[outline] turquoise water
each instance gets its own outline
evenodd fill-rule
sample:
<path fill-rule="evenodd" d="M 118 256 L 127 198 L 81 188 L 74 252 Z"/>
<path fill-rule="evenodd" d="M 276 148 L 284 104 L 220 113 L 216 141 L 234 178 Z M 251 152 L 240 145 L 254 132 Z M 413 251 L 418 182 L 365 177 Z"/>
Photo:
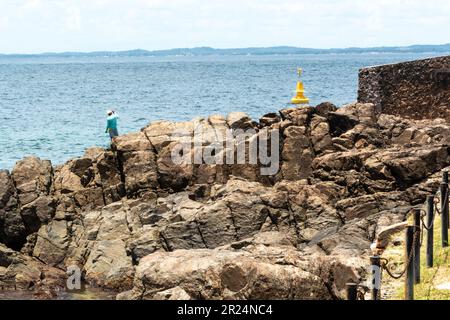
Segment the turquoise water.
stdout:
<path fill-rule="evenodd" d="M 16 58 L 0 57 L 0 168 L 11 169 L 16 161 L 28 155 L 36 155 L 57 164 L 81 155 L 87 146 L 107 146 L 109 139 L 105 131 L 107 109 L 115 108 L 120 116 L 119 132 L 124 133 L 138 130 L 149 122 L 157 119 L 186 120 L 215 113 L 225 114 L 231 111 L 245 111 L 256 119 L 262 115 L 286 107 L 295 90 L 297 65 L 304 69 L 303 81 L 312 105 L 327 101 L 342 105 L 356 100 L 358 68 L 366 66 L 404 61 L 433 56 L 433 54 L 359 54 L 352 55 L 237 56 L 174 57 L 82 58 Z"/>

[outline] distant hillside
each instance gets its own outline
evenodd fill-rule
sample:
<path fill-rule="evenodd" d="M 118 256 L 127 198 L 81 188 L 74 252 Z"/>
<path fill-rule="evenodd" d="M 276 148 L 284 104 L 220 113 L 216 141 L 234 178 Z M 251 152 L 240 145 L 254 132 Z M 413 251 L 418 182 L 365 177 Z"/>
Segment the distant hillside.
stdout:
<path fill-rule="evenodd" d="M 276 54 L 280 55 L 289 54 L 328 54 L 332 53 L 337 54 L 362 53 L 426 53 L 430 52 L 437 53 L 446 53 L 450 52 L 450 44 L 442 45 L 417 45 L 401 47 L 380 47 L 360 48 L 356 47 L 346 48 L 318 49 L 286 46 L 266 47 L 235 48 L 227 49 L 217 49 L 209 47 L 181 48 L 163 50 L 149 51 L 140 49 L 125 51 L 117 51 L 113 52 L 109 51 L 83 52 L 41 53 L 43 54 L 0 54 L 0 56 L 15 57 L 53 57 L 51 56 L 66 57 L 97 56 L 125 57 L 128 56 L 194 56 L 217 55 L 271 55 Z"/>

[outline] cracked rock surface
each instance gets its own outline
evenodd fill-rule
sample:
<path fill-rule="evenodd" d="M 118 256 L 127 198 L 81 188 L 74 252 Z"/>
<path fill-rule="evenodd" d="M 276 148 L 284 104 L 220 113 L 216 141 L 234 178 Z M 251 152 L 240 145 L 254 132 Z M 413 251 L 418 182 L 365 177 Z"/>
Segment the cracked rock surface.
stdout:
<path fill-rule="evenodd" d="M 364 278 L 372 240 L 381 228 L 404 220 L 412 206 L 422 203 L 427 195 L 435 192 L 440 184 L 440 172 L 450 166 L 450 125 L 442 119 L 415 121 L 378 113 L 374 105 L 357 103 L 338 108 L 328 102 L 317 107 L 288 108 L 264 116 L 257 122 L 241 112 L 178 123 L 160 121 L 152 123 L 140 131 L 117 138 L 110 150 L 91 148 L 81 157 L 55 167 L 47 160 L 29 157 L 19 161 L 11 172 L 0 170 L 0 289 L 9 286 L 35 290 L 65 285 L 67 267 L 79 266 L 85 282 L 118 292 L 117 299 L 339 299 L 343 297 L 346 282 Z M 177 146 L 200 130 L 203 139 L 182 157 L 195 157 L 196 151 L 209 152 L 210 143 L 221 139 L 228 130 L 253 130 L 255 138 L 266 132 L 271 136 L 277 129 L 280 159 L 279 170 L 271 176 L 261 175 L 262 164 L 210 164 L 205 161 L 189 163 L 174 163 L 171 156 Z M 235 153 L 241 142 L 235 140 L 223 153 L 209 155 L 218 158 Z"/>

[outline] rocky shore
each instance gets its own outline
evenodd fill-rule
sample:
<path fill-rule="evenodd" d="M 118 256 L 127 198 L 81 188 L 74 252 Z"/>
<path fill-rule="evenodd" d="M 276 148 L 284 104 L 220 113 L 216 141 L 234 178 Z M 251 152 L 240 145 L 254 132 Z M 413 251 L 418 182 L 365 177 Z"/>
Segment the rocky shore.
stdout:
<path fill-rule="evenodd" d="M 438 188 L 440 172 L 450 166 L 450 125 L 444 120 L 409 120 L 381 113 L 374 105 L 357 103 L 337 108 L 329 102 L 313 107 L 289 108 L 263 116 L 259 121 L 253 121 L 244 113 L 232 113 L 225 117 L 217 115 L 189 122 L 176 123 L 164 121 L 151 123 L 140 131 L 119 137 L 110 150 L 89 148 L 84 156 L 55 167 L 48 161 L 30 157 L 19 161 L 11 172 L 0 170 L 0 289 L 31 290 L 37 294 L 66 288 L 67 267 L 79 267 L 86 283 L 117 292 L 117 299 L 340 299 L 344 297 L 345 282 L 364 280 L 371 243 L 381 228 L 404 220 L 411 207 L 420 203 Z M 192 135 L 197 125 L 208 129 L 203 136 L 203 148 L 225 130 L 254 129 L 257 135 L 279 131 L 280 167 L 275 175 L 261 176 L 260 164 L 175 164 L 170 155 L 182 137 L 173 134 L 177 129 Z M 237 141 L 232 147 L 232 153 L 237 147 Z"/>

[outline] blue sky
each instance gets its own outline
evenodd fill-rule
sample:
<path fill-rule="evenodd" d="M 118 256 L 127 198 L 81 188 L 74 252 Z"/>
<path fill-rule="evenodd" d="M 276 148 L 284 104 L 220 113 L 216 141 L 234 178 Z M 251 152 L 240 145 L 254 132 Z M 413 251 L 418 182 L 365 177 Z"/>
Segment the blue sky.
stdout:
<path fill-rule="evenodd" d="M 450 43 L 450 1 L 445 0 L 248 0 L 0 0 L 0 53 L 29 53 L 71 51 L 122 50 L 139 48 L 151 50 L 182 47 L 210 46 L 219 48 L 286 45 L 320 48 L 360 46 L 365 47 L 370 46 Z"/>

